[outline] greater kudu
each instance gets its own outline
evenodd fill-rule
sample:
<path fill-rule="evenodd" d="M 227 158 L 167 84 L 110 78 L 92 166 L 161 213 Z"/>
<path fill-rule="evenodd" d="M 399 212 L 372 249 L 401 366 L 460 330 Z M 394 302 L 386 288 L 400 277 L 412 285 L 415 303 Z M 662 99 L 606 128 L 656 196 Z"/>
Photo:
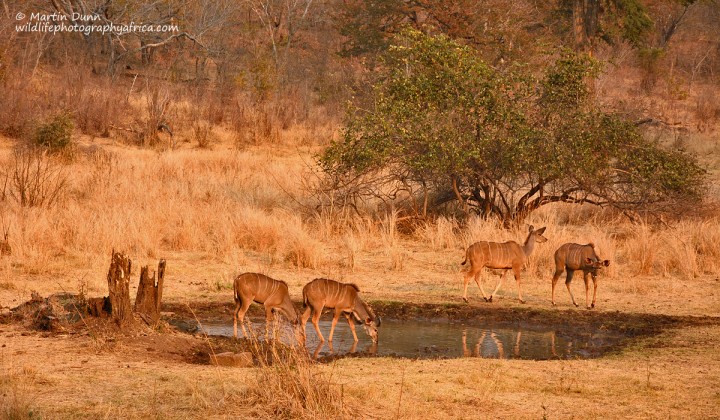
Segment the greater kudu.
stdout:
<path fill-rule="evenodd" d="M 331 343 L 335 327 L 341 314 L 345 316 L 352 332 L 355 342 L 358 341 L 352 316 L 357 322 L 362 324 L 374 343 L 378 342 L 378 333 L 377 329 L 381 323 L 380 317 L 375 315 L 371 308 L 358 296 L 359 288 L 355 284 L 343 283 L 327 279 L 320 278 L 313 280 L 303 287 L 303 301 L 306 308 L 301 318 L 303 333 L 305 333 L 306 323 L 312 312 L 312 322 L 321 342 L 325 341 L 319 327 L 318 322 L 324 307 L 330 308 L 335 310 L 328 341 Z"/>
<path fill-rule="evenodd" d="M 468 247 L 463 265 L 470 261 L 470 268 L 464 278 L 464 288 L 463 299 L 467 303 L 467 289 L 470 279 L 474 277 L 486 301 L 492 302 L 494 295 L 499 289 L 508 270 L 512 268 L 518 287 L 518 298 L 521 303 L 526 303 L 522 298 L 520 279 L 520 273 L 527 259 L 532 252 L 536 242 L 541 243 L 548 241 L 543 235 L 546 228 L 544 227 L 537 230 L 531 225 L 526 239 L 523 246 L 514 241 L 510 241 L 502 243 L 482 241 L 474 243 Z M 479 280 L 479 275 L 484 267 L 503 270 L 495 289 L 488 298 Z"/>
<path fill-rule="evenodd" d="M 574 243 L 567 243 L 560 246 L 554 255 L 556 268 L 552 281 L 551 303 L 555 306 L 555 287 L 558 280 L 563 271 L 567 271 L 565 284 L 575 307 L 580 306 L 576 303 L 570 288 L 571 281 L 576 270 L 582 270 L 586 292 L 586 305 L 588 309 L 594 308 L 596 300 L 597 284 L 597 270 L 610 264 L 610 260 L 601 260 L 596 253 L 594 247 L 593 243 L 582 245 Z M 589 274 L 592 278 L 594 287 L 592 305 L 589 301 Z"/>
<path fill-rule="evenodd" d="M 246 338 L 248 336 L 243 322 L 245 314 L 253 301 L 264 305 L 268 324 L 273 318 L 272 310 L 276 309 L 282 312 L 293 324 L 297 329 L 298 319 L 298 314 L 290 298 L 287 284 L 283 281 L 273 279 L 265 275 L 257 273 L 243 273 L 236 277 L 234 281 L 234 297 L 235 301 L 234 320 L 234 337 L 237 337 L 237 328 L 238 320 L 240 320 L 242 330 Z"/>

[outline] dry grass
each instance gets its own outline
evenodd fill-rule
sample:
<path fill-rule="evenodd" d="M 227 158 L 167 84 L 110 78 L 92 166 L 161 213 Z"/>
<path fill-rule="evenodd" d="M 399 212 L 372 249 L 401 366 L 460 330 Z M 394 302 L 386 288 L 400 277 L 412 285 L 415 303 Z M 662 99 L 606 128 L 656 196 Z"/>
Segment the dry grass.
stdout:
<path fill-rule="evenodd" d="M 281 418 L 285 419 L 306 418 L 357 418 L 360 414 L 353 399 L 345 397 L 342 386 L 333 380 L 332 373 L 312 362 L 304 346 L 287 346 L 276 340 L 265 341 L 260 339 L 258 334 L 250 328 L 250 346 L 255 358 L 261 364 L 255 371 L 255 375 L 249 383 L 246 391 L 240 397 L 240 404 L 249 407 L 251 418 Z M 282 333 L 277 323 L 272 334 L 276 337 Z"/>
<path fill-rule="evenodd" d="M 29 391 L 34 383 L 41 382 L 38 377 L 38 372 L 32 366 L 24 366 L 20 368 L 13 366 L 5 355 L 0 360 L 0 419 L 17 420 L 21 420 L 42 417 L 35 405 L 34 397 Z"/>
<path fill-rule="evenodd" d="M 326 271 L 360 268 L 381 249 L 386 270 L 403 271 L 415 252 L 453 253 L 458 263 L 466 247 L 477 240 L 523 242 L 527 226 L 508 231 L 495 222 L 475 218 L 462 225 L 456 220 L 442 217 L 418 227 L 411 235 L 398 232 L 397 214 L 393 213 L 373 219 L 347 216 L 340 220 L 337 215 L 327 212 L 309 212 L 302 180 L 311 157 L 303 153 L 289 153 L 282 149 L 257 148 L 241 151 L 186 149 L 162 153 L 96 144 L 78 147 L 82 152 L 62 170 L 68 175 L 64 191 L 57 204 L 40 208 L 25 208 L 13 200 L 5 200 L 2 208 L 4 224 L 11 226 L 9 242 L 13 250 L 11 258 L 24 273 L 52 272 L 53 261 L 66 264 L 69 256 L 104 255 L 114 248 L 124 250 L 142 258 L 151 258 L 171 252 L 200 252 L 222 258 L 237 258 L 252 252 L 264 255 L 265 264 L 291 266 Z M 600 255 L 612 261 L 609 277 L 633 275 L 674 276 L 689 278 L 717 272 L 720 267 L 717 243 L 720 238 L 720 220 L 713 218 L 677 222 L 666 227 L 635 225 L 593 209 L 556 206 L 537 211 L 528 221 L 537 227 L 547 226 L 548 243 L 538 245 L 527 265 L 528 275 L 542 277 L 552 270 L 553 252 L 564 242 L 594 243 Z M 0 159 L 6 165 L 13 160 L 7 149 Z"/>
<path fill-rule="evenodd" d="M 69 177 L 63 199 L 53 206 L 25 208 L 11 200 L 0 201 L 0 211 L 9 230 L 12 255 L 0 257 L 0 306 L 13 306 L 28 298 L 31 289 L 46 293 L 83 287 L 90 296 L 104 294 L 107 256 L 112 248 L 126 249 L 140 266 L 161 256 L 169 260 L 164 300 L 175 302 L 232 301 L 229 282 L 240 271 L 259 271 L 287 281 L 296 300 L 303 285 L 313 277 L 329 277 L 357 283 L 368 300 L 397 300 L 413 302 L 460 302 L 461 261 L 465 247 L 476 240 L 524 241 L 527 225 L 508 231 L 492 221 L 473 219 L 463 223 L 448 217 L 430 221 L 409 233 L 401 231 L 396 214 L 363 217 L 312 210 L 302 181 L 315 148 L 249 146 L 237 151 L 231 136 L 218 129 L 218 141 L 208 150 L 186 142 L 174 151 L 137 150 L 105 141 L 80 138 L 77 156 L 64 164 Z M 701 328 L 668 333 L 663 339 L 670 347 L 637 347 L 613 358 L 590 361 L 537 362 L 466 359 L 439 361 L 412 361 L 388 359 L 342 360 L 328 366 L 310 365 L 301 358 L 248 370 L 227 369 L 156 360 L 151 353 L 140 355 L 117 346 L 96 346 L 90 337 L 69 339 L 22 336 L 15 326 L 2 326 L 7 352 L 39 375 L 27 375 L 15 371 L 4 379 L 6 405 L 18 412 L 50 413 L 59 418 L 79 416 L 140 418 L 235 417 L 335 418 L 359 416 L 382 418 L 485 418 L 592 417 L 601 411 L 605 417 L 653 417 L 656 407 L 671 416 L 708 417 L 712 389 L 718 387 L 717 329 Z M 661 226 L 637 225 L 590 207 L 555 206 L 538 212 L 528 221 L 538 227 L 547 226 L 548 243 L 538 245 L 523 276 L 523 290 L 529 306 L 548 310 L 553 251 L 564 242 L 595 243 L 599 254 L 613 263 L 602 275 L 597 310 L 692 315 L 719 315 L 716 278 L 719 267 L 720 220 L 713 216 Z M 501 288 L 498 305 L 517 306 L 514 281 Z M 0 161 L 10 160 L 13 143 L 1 138 Z M 560 309 L 570 308 L 569 296 L 558 294 Z M 476 289 L 471 289 L 471 305 L 480 305 Z M 578 294 L 582 281 L 572 284 Z M 689 369 L 676 369 L 679 360 Z M 51 354 L 51 365 L 42 363 Z"/>

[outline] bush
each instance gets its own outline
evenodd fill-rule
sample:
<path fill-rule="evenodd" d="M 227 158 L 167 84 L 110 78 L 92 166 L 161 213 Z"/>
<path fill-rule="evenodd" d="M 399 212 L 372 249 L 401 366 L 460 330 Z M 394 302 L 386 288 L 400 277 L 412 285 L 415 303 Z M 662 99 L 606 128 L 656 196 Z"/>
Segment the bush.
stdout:
<path fill-rule="evenodd" d="M 0 182 L 3 186 L 3 195 L 8 195 L 24 207 L 39 207 L 43 206 L 50 207 L 55 203 L 63 198 L 67 183 L 67 176 L 63 166 L 56 157 L 50 155 L 42 149 L 24 147 L 15 150 L 9 163 L 5 165 L 6 171 L 0 171 Z"/>
<path fill-rule="evenodd" d="M 66 148 L 71 142 L 71 136 L 74 128 L 74 124 L 69 114 L 65 113 L 60 113 L 55 116 L 51 122 L 40 125 L 36 130 L 34 138 L 35 143 L 41 146 L 54 150 L 61 150 Z"/>

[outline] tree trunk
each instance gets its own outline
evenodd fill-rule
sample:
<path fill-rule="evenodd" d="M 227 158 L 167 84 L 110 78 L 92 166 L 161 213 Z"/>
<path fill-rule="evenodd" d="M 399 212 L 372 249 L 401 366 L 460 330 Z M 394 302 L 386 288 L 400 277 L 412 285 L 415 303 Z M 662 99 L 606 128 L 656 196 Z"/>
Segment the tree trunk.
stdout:
<path fill-rule="evenodd" d="M 594 41 L 597 33 L 599 8 L 600 4 L 599 0 L 573 0 L 573 31 L 576 49 L 580 51 L 592 53 Z"/>
<path fill-rule="evenodd" d="M 139 284 L 135 302 L 134 311 L 140 314 L 143 319 L 151 326 L 156 324 L 160 318 L 160 314 L 161 302 L 165 268 L 166 263 L 165 260 L 160 260 L 157 272 L 150 275 L 148 266 L 141 267 L 141 271 Z"/>
<path fill-rule="evenodd" d="M 134 320 L 131 308 L 129 292 L 129 286 L 131 270 L 131 261 L 127 256 L 121 253 L 113 251 L 107 279 L 108 279 L 109 298 L 111 305 L 111 314 L 116 323 L 122 328 L 132 325 Z"/>

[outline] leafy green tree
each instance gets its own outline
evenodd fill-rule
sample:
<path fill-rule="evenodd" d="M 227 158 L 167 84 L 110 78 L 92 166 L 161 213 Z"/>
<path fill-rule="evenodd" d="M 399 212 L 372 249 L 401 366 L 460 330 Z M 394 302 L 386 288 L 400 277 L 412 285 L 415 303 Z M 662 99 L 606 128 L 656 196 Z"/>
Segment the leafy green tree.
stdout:
<path fill-rule="evenodd" d="M 351 106 L 342 140 L 332 144 L 318 159 L 328 177 L 329 188 L 346 203 L 355 204 L 363 200 L 378 199 L 415 216 L 425 216 L 453 202 L 465 213 L 473 211 L 484 216 L 497 216 L 508 224 L 519 222 L 539 207 L 554 202 L 587 203 L 627 210 L 664 210 L 701 197 L 704 172 L 691 157 L 680 151 L 667 150 L 644 138 L 633 123 L 601 110 L 592 102 L 586 80 L 599 72 L 599 65 L 587 56 L 565 51 L 546 71 L 541 79 L 530 78 L 521 67 L 501 73 L 484 63 L 471 48 L 460 45 L 444 36 L 428 36 L 416 30 L 406 30 L 388 52 L 382 77 L 373 90 L 374 103 L 367 109 Z"/>

